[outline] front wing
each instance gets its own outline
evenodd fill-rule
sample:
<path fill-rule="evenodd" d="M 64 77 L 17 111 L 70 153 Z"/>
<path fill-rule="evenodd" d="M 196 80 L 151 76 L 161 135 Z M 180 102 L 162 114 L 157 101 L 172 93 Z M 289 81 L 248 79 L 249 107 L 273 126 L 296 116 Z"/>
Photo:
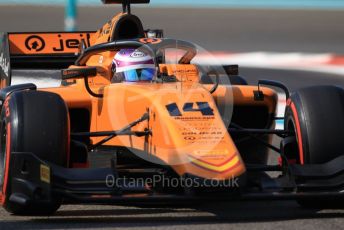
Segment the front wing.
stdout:
<path fill-rule="evenodd" d="M 125 178 L 119 178 L 116 169 L 110 168 L 88 169 L 72 169 L 60 167 L 44 161 L 40 159 L 31 153 L 11 153 L 12 157 L 9 174 L 10 182 L 10 194 L 8 194 L 10 201 L 23 205 L 31 203 L 36 204 L 47 202 L 57 197 L 62 198 L 67 203 L 83 203 L 128 204 L 147 201 L 190 201 L 199 200 L 203 201 L 212 200 L 266 200 L 273 199 L 290 200 L 302 198 L 307 198 L 311 199 L 324 198 L 335 199 L 344 197 L 344 155 L 337 158 L 325 164 L 319 165 L 290 165 L 286 170 L 283 176 L 277 178 L 273 178 L 260 171 L 258 166 L 247 166 L 247 173 L 245 183 L 241 183 L 239 188 L 217 191 L 214 187 L 214 192 L 198 193 L 192 192 L 192 188 L 187 188 L 184 193 L 162 193 L 154 191 L 145 184 L 135 183 L 135 185 L 125 183 Z M 212 189 L 207 186 L 207 190 Z"/>

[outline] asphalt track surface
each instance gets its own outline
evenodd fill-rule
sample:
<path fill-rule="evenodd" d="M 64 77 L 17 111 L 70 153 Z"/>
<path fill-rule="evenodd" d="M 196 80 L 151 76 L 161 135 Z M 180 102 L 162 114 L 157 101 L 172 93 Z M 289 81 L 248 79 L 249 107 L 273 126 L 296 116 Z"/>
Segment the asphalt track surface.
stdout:
<path fill-rule="evenodd" d="M 344 210 L 321 210 L 300 208 L 294 201 L 269 201 L 267 202 L 238 202 L 176 205 L 172 204 L 156 206 L 133 207 L 111 206 L 89 206 L 85 205 L 71 206 L 63 206 L 55 216 L 49 217 L 18 217 L 7 214 L 4 210 L 0 208 L 0 229 L 101 229 L 105 228 L 136 229 L 225 229 L 342 229 L 344 222 Z M 133 9 L 153 28 L 165 28 L 168 36 L 194 41 L 211 50 L 248 51 L 282 51 L 323 52 L 344 53 L 343 41 L 344 31 L 342 24 L 344 17 L 343 11 L 277 11 L 255 10 L 216 10 L 209 12 L 204 10 L 178 9 Z M 20 8 L 0 6 L 0 31 L 27 31 L 62 30 L 63 9 L 59 8 L 37 7 L 38 8 L 24 7 Z M 250 69 L 244 69 L 240 72 L 252 84 L 256 83 L 258 79 L 272 79 L 284 82 L 293 90 L 306 86 L 324 84 L 333 84 L 344 86 L 344 76 L 297 71 Z M 91 30 L 98 27 L 113 14 L 114 9 L 85 8 L 80 11 L 80 29 Z"/>

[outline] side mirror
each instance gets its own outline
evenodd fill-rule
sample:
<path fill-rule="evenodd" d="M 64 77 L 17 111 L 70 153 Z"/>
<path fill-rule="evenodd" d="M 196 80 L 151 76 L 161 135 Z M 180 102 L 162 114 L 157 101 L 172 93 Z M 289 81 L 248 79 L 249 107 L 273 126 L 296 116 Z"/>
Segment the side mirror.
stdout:
<path fill-rule="evenodd" d="M 95 76 L 97 75 L 97 68 L 95 67 L 80 67 L 82 68 L 77 68 L 65 69 L 61 70 L 62 78 L 62 80 L 81 79 L 86 77 Z"/>
<path fill-rule="evenodd" d="M 64 69 L 61 71 L 62 75 L 62 80 L 85 79 L 84 80 L 86 89 L 91 96 L 99 98 L 103 98 L 103 94 L 99 94 L 92 91 L 92 89 L 91 89 L 88 81 L 88 77 L 96 76 L 97 74 L 97 67 L 79 67 L 81 68 L 76 68 Z"/>

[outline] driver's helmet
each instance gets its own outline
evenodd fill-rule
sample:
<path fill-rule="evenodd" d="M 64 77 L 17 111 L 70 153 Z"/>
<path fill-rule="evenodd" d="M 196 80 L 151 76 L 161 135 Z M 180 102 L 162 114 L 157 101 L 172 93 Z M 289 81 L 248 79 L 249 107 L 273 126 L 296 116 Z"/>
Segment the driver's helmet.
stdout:
<path fill-rule="evenodd" d="M 124 81 L 129 82 L 150 81 L 154 80 L 156 73 L 155 63 L 154 58 L 150 55 L 140 50 L 136 49 L 120 49 L 115 56 L 112 63 L 112 70 L 114 75 L 112 82 L 120 82 Z"/>

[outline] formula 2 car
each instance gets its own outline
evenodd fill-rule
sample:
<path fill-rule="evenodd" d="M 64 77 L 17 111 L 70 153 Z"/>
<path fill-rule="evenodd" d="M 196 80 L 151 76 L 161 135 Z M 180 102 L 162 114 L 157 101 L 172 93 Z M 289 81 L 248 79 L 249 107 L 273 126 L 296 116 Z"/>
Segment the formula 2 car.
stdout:
<path fill-rule="evenodd" d="M 344 182 L 344 162 L 343 147 L 344 127 L 344 90 L 334 86 L 319 86 L 302 89 L 291 94 L 283 84 L 263 79 L 256 85 L 249 86 L 244 79 L 238 76 L 237 66 L 208 65 L 202 62 L 203 49 L 192 43 L 163 37 L 163 30 L 144 30 L 140 19 L 131 13 L 130 3 L 149 3 L 149 0 L 103 0 L 104 3 L 123 4 L 123 11 L 95 32 L 55 33 L 2 33 L 0 61 L 1 70 L 0 165 L 0 203 L 8 212 L 16 214 L 53 214 L 62 204 L 79 203 L 128 204 L 169 200 L 182 201 L 285 199 L 296 200 L 304 206 L 319 206 L 337 204 L 343 200 Z M 12 69 L 61 69 L 61 87 L 39 89 L 32 83 L 11 85 Z M 284 117 L 276 117 L 277 90 L 283 91 L 288 99 Z M 278 155 L 280 160 L 269 166 L 267 161 L 269 150 Z M 284 120 L 284 130 L 278 130 L 274 128 L 276 120 Z M 273 135 L 280 139 L 280 144 L 274 146 L 272 140 Z M 269 176 L 271 171 L 278 172 L 278 176 Z"/>

